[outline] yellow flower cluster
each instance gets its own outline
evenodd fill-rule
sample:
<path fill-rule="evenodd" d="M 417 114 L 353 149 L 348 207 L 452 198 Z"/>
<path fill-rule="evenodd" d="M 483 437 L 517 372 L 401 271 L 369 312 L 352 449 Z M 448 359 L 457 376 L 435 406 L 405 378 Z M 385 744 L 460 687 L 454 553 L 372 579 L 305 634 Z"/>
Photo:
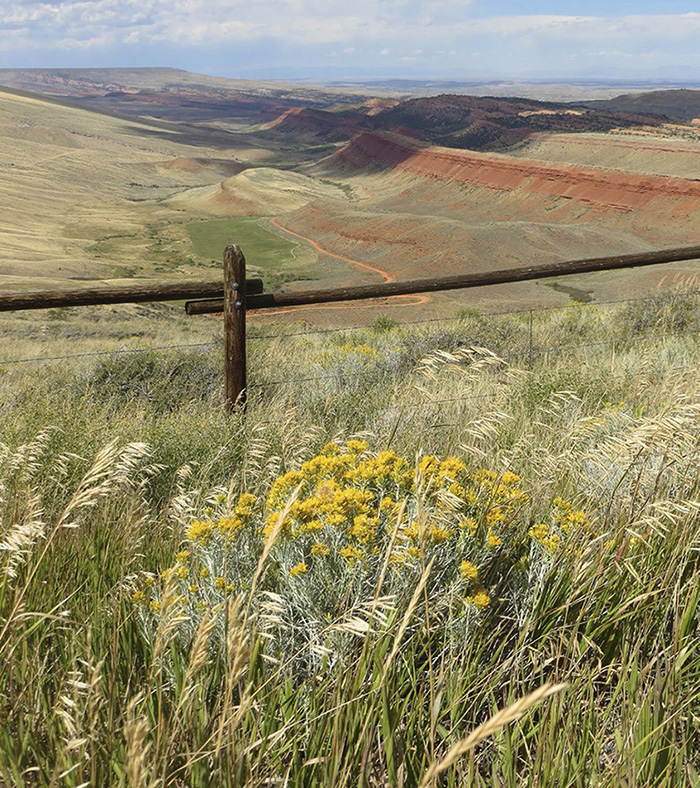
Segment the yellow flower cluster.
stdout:
<path fill-rule="evenodd" d="M 478 578 L 478 570 L 477 566 L 472 563 L 465 560 L 460 563 L 460 570 L 461 574 L 464 579 L 469 581 L 476 582 Z"/>
<path fill-rule="evenodd" d="M 489 595 L 480 580 L 477 566 L 461 558 L 502 548 L 509 528 L 528 499 L 520 486 L 520 477 L 511 472 L 499 473 L 484 468 L 470 474 L 462 460 L 456 457 L 439 458 L 433 455 L 422 456 L 415 465 L 388 449 L 369 456 L 366 441 L 350 440 L 343 448 L 336 443 L 328 443 L 318 455 L 279 477 L 272 486 L 267 502 L 268 513 L 264 529 L 265 537 L 276 531 L 282 543 L 297 543 L 305 559 L 286 571 L 294 577 L 305 574 L 311 563 L 340 557 L 349 569 L 367 565 L 371 558 L 383 553 L 391 534 L 396 533 L 389 563 L 398 570 L 425 557 L 428 550 L 447 549 L 445 556 L 457 558 L 470 603 L 481 609 L 489 605 Z M 410 517 L 419 498 L 427 505 L 419 521 Z M 397 518 L 405 501 L 406 515 L 397 525 Z"/>
<path fill-rule="evenodd" d="M 293 577 L 301 575 L 306 574 L 308 569 L 308 565 L 304 562 L 301 561 L 298 563 L 289 570 L 289 574 Z"/>
<path fill-rule="evenodd" d="M 392 564 L 403 565 L 407 558 L 420 558 L 427 547 L 467 538 L 479 539 L 487 549 L 493 550 L 503 546 L 503 532 L 527 498 L 519 486 L 520 478 L 509 471 L 501 475 L 485 469 L 470 475 L 460 458 L 450 457 L 442 460 L 433 455 L 423 456 L 415 466 L 392 451 L 386 450 L 369 457 L 365 441 L 348 441 L 344 451 L 335 443 L 328 444 L 317 456 L 304 463 L 299 470 L 286 473 L 274 483 L 267 501 L 269 513 L 265 531 L 268 536 L 284 516 L 281 531 L 283 539 L 298 539 L 313 533 L 315 543 L 310 556 L 327 557 L 331 552 L 328 542 L 336 543 L 338 552 L 351 566 L 378 552 L 378 545 L 394 527 L 402 501 L 415 499 L 416 494 L 433 503 L 443 515 L 440 521 L 408 521 L 399 525 L 397 550 L 403 550 L 404 556 L 392 556 Z M 333 533 L 333 538 L 318 538 L 325 529 Z M 445 519 L 445 513 L 457 515 L 458 525 L 455 529 L 454 517 Z"/>
<path fill-rule="evenodd" d="M 554 498 L 553 503 L 555 524 L 566 534 L 570 533 L 574 530 L 578 530 L 587 529 L 590 525 L 589 521 L 583 511 L 574 509 L 571 503 L 561 498 Z"/>
<path fill-rule="evenodd" d="M 332 349 L 324 351 L 320 357 L 321 366 L 328 367 L 339 362 L 346 363 L 351 360 L 356 360 L 357 362 L 364 363 L 380 358 L 381 354 L 376 348 L 366 344 L 357 345 L 347 344 L 343 344 Z"/>
<path fill-rule="evenodd" d="M 482 610 L 486 608 L 490 605 L 490 597 L 488 593 L 484 588 L 480 588 L 472 595 L 466 597 L 464 601 L 468 604 L 474 605 L 477 609 Z"/>
<path fill-rule="evenodd" d="M 465 560 L 460 563 L 460 572 L 463 579 L 469 586 L 471 593 L 465 597 L 465 604 L 470 605 L 474 605 L 478 610 L 482 610 L 488 607 L 490 603 L 490 597 L 487 590 L 484 587 L 480 579 L 478 567 L 474 564 Z"/>
<path fill-rule="evenodd" d="M 561 498 L 555 498 L 552 503 L 552 525 L 543 522 L 533 525 L 529 530 L 529 535 L 550 554 L 556 553 L 561 547 L 564 537 L 574 533 L 593 537 L 595 534 L 587 517 L 583 511 L 575 509 L 569 501 Z"/>
<path fill-rule="evenodd" d="M 180 581 L 180 587 L 187 592 L 179 598 L 183 605 L 193 604 L 195 610 L 201 612 L 209 606 L 204 600 L 192 598 L 201 596 L 206 589 L 214 589 L 217 594 L 230 594 L 236 589 L 236 585 L 223 575 L 212 576 L 212 571 L 207 564 L 208 551 L 214 550 L 215 544 L 226 549 L 231 549 L 233 540 L 245 529 L 249 529 L 255 512 L 256 497 L 248 493 L 244 493 L 239 496 L 233 509 L 217 518 L 192 521 L 185 535 L 189 543 L 188 547 L 178 552 L 175 557 L 175 563 L 161 572 L 161 580 Z M 137 590 L 132 594 L 133 604 L 146 606 L 157 615 L 160 611 L 160 604 L 157 599 L 150 599 L 151 592 L 156 591 L 153 578 L 146 577 L 144 583 L 146 588 Z M 218 497 L 218 503 L 225 504 L 227 499 L 224 495 Z M 214 511 L 210 508 L 205 514 L 212 516 Z"/>
<path fill-rule="evenodd" d="M 331 552 L 330 548 L 327 544 L 320 542 L 316 542 L 311 548 L 311 554 L 315 556 L 328 556 Z"/>
<path fill-rule="evenodd" d="M 194 521 L 190 526 L 187 533 L 187 539 L 200 545 L 206 545 L 217 533 L 229 540 L 233 540 L 241 529 L 249 525 L 256 501 L 256 497 L 248 493 L 243 493 L 239 498 L 232 514 L 220 517 L 216 522 L 212 520 Z"/>
<path fill-rule="evenodd" d="M 552 554 L 557 551 L 561 544 L 561 538 L 550 526 L 545 523 L 539 523 L 530 528 L 529 535 L 537 542 L 548 552 Z"/>
<path fill-rule="evenodd" d="M 500 474 L 488 469 L 480 469 L 467 477 L 466 483 L 449 485 L 447 492 L 456 497 L 458 503 L 463 500 L 464 504 L 458 511 L 467 516 L 459 522 L 460 530 L 476 538 L 490 551 L 503 546 L 505 535 L 528 500 L 528 496 L 520 487 L 521 478 L 510 470 Z"/>
<path fill-rule="evenodd" d="M 372 455 L 365 440 L 350 440 L 343 446 L 332 441 L 297 470 L 287 471 L 273 482 L 267 499 L 265 515 L 252 494 L 240 494 L 234 507 L 218 518 L 210 509 L 206 519 L 193 521 L 187 532 L 187 544 L 163 575 L 187 587 L 196 611 L 236 589 L 245 590 L 253 569 L 241 568 L 246 559 L 253 568 L 264 541 L 275 536 L 269 559 L 279 568 L 273 575 L 278 584 L 293 583 L 294 594 L 302 594 L 322 577 L 326 588 L 337 588 L 340 599 L 346 592 L 344 578 L 350 573 L 361 585 L 388 560 L 389 576 L 399 584 L 433 560 L 444 582 L 455 583 L 467 607 L 481 611 L 491 606 L 491 592 L 482 581 L 487 569 L 489 578 L 499 576 L 493 569 L 502 559 L 509 567 L 526 555 L 528 526 L 523 510 L 529 500 L 516 473 L 481 469 L 470 472 L 461 458 L 426 455 L 412 463 L 389 449 Z M 529 528 L 529 537 L 548 553 L 555 553 L 569 533 L 589 530 L 588 518 L 564 499 L 555 499 L 549 517 Z M 133 603 L 156 610 L 157 596 L 147 589 L 133 592 Z"/>
<path fill-rule="evenodd" d="M 216 589 L 223 593 L 231 593 L 235 588 L 235 584 L 228 581 L 226 577 L 222 576 L 215 577 L 214 584 Z M 198 590 L 196 586 L 194 589 L 191 588 L 190 590 Z"/>

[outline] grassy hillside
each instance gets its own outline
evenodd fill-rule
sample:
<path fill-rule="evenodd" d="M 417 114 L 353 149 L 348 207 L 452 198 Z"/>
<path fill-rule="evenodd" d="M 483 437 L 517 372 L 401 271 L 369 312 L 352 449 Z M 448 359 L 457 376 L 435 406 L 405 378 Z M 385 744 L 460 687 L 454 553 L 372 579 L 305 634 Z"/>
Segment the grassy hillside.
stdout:
<path fill-rule="evenodd" d="M 190 223 L 187 227 L 187 232 L 195 253 L 201 257 L 209 257 L 218 268 L 221 252 L 233 239 L 246 250 L 246 255 L 251 261 L 251 275 L 258 274 L 263 276 L 266 289 L 273 292 L 282 282 L 307 278 L 313 278 L 312 267 L 317 261 L 317 256 L 310 247 L 277 235 L 265 227 L 267 217 L 241 217 L 207 220 Z"/>
<path fill-rule="evenodd" d="M 5 670 L 0 678 L 0 782 L 8 785 L 329 786 L 663 786 L 698 785 L 700 686 L 698 550 L 699 325 L 697 294 L 671 292 L 644 301 L 487 317 L 467 312 L 447 321 L 400 327 L 385 319 L 358 331 L 315 332 L 307 325 L 252 327 L 249 410 L 229 418 L 223 414 L 218 320 L 186 321 L 170 309 L 128 308 L 2 318 L 5 335 L 25 338 L 7 348 L 0 380 L 2 559 L 0 648 Z M 113 354 L 12 364 L 30 355 L 58 357 L 107 348 Z M 191 345 L 147 351 L 149 345 Z"/>
<path fill-rule="evenodd" d="M 277 147 L 269 150 L 256 141 L 254 145 L 243 135 L 225 134 L 223 142 L 205 129 L 196 132 L 188 126 L 127 119 L 82 109 L 64 101 L 16 91 L 0 90 L 0 169 L 3 174 L 0 190 L 4 210 L 0 233 L 0 281 L 11 290 L 70 285 L 75 281 L 124 280 L 137 276 L 175 279 L 202 277 L 200 255 L 220 261 L 223 247 L 238 237 L 220 242 L 222 225 L 211 224 L 212 235 L 203 234 L 203 225 L 195 231 L 196 251 L 186 229 L 189 224 L 214 215 L 235 216 L 236 210 L 213 211 L 187 199 L 172 204 L 168 198 L 212 187 L 213 191 L 247 165 L 279 159 Z M 266 268 L 274 258 L 280 273 L 295 246 L 274 235 L 252 230 L 245 219 L 231 218 L 227 229 L 238 232 Z M 272 214 L 274 177 L 257 186 L 261 201 Z M 257 183 L 266 172 L 254 169 L 240 181 Z M 343 190 L 317 183 L 317 192 L 344 195 Z M 299 255 L 303 267 L 316 257 L 309 251 Z M 283 184 L 294 176 L 281 173 L 278 178 Z M 293 258 L 292 273 L 298 268 Z"/>
<path fill-rule="evenodd" d="M 328 287 L 425 276 L 427 272 L 455 273 L 684 245 L 692 242 L 697 211 L 697 140 L 672 138 L 667 128 L 661 136 L 571 134 L 539 137 L 516 157 L 431 148 L 394 135 L 371 135 L 333 152 L 284 135 L 280 140 L 193 120 L 172 122 L 87 111 L 62 100 L 25 92 L 0 90 L 0 196 L 4 209 L 0 230 L 0 281 L 7 290 L 70 287 L 76 283 L 154 278 L 160 281 L 210 277 L 211 260 L 220 260 L 224 244 L 238 242 L 245 250 L 250 270 L 265 275 L 268 288 L 314 278 Z M 697 269 L 693 261 L 655 271 L 649 269 L 566 282 L 597 300 L 649 292 L 671 270 L 678 280 Z M 530 283 L 517 283 L 499 291 L 471 291 L 477 308 L 491 308 L 495 303 L 556 305 L 564 301 L 553 289 Z M 395 301 L 385 307 L 395 319 L 450 315 L 456 303 L 450 294 Z M 356 308 L 337 305 L 331 310 L 313 310 L 318 320 L 355 320 Z M 41 72 L 46 78 L 68 86 L 80 74 Z M 471 105 L 472 99 L 444 98 L 444 107 Z M 362 311 L 369 321 L 378 315 L 375 304 L 366 304 Z M 438 105 L 422 99 L 411 104 L 415 111 Z M 504 108 L 503 102 L 491 99 L 480 102 Z M 530 104 L 522 104 L 522 112 L 535 111 Z M 87 80 L 100 76 L 81 72 Z M 531 153 L 546 161 L 530 161 Z"/>
<path fill-rule="evenodd" d="M 667 117 L 687 121 L 700 117 L 700 90 L 676 89 L 674 90 L 661 90 L 644 93 L 620 95 L 608 100 L 588 102 L 588 106 L 615 112 L 648 112 Z"/>

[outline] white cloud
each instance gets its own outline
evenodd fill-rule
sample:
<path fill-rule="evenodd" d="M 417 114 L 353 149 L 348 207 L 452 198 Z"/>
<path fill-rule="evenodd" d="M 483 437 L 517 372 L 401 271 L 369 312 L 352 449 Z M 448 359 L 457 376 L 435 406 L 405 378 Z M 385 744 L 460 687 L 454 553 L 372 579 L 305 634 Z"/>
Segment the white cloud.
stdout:
<path fill-rule="evenodd" d="M 20 53 L 33 50 L 94 51 L 96 59 L 108 47 L 130 51 L 199 50 L 206 56 L 207 50 L 233 43 L 268 47 L 270 41 L 304 56 L 304 52 L 342 52 L 363 67 L 385 63 L 388 56 L 423 59 L 437 58 L 440 52 L 447 52 L 453 69 L 461 64 L 468 71 L 477 56 L 482 67 L 517 64 L 518 52 L 529 47 L 528 58 L 534 53 L 550 66 L 561 62 L 548 52 L 565 47 L 572 56 L 610 61 L 632 59 L 652 50 L 665 53 L 665 57 L 700 65 L 697 42 L 700 38 L 700 13 L 617 16 L 613 18 L 584 15 L 521 15 L 473 18 L 472 0 L 323 0 L 18 0 L 0 0 L 0 51 Z"/>
<path fill-rule="evenodd" d="M 602 58 L 624 58 L 631 59 L 638 56 L 630 52 L 618 51 L 600 51 L 598 52 L 588 52 L 587 56 L 591 57 Z"/>
<path fill-rule="evenodd" d="M 32 29 L 44 40 L 48 38 L 107 39 L 146 44 L 149 40 L 161 42 L 171 35 L 175 43 L 187 44 L 188 35 L 192 44 L 234 39 L 243 40 L 274 38 L 301 44 L 348 43 L 360 39 L 395 39 L 407 35 L 414 37 L 420 27 L 435 19 L 461 21 L 471 0 L 356 0 L 350 5 L 344 0 L 163 0 L 50 0 L 43 2 L 22 1 L 18 4 L 0 0 L 0 32 L 25 27 Z"/>
<path fill-rule="evenodd" d="M 588 16 L 539 15 L 503 16 L 471 20 L 457 26 L 462 33 L 470 35 L 518 35 L 531 34 L 565 40 L 573 40 L 577 41 L 628 38 L 632 39 L 647 36 L 653 36 L 659 39 L 687 38 L 700 33 L 700 13 L 693 13 L 670 15 L 633 15 L 611 18 Z"/>

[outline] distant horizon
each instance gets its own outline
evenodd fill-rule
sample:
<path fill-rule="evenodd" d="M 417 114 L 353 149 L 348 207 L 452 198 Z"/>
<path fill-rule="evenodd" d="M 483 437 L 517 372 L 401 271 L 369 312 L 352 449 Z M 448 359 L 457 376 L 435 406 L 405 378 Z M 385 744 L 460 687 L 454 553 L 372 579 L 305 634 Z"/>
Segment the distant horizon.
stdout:
<path fill-rule="evenodd" d="M 353 85 L 382 86 L 391 85 L 453 87 L 484 87 L 490 85 L 557 85 L 577 87 L 662 87 L 682 89 L 700 88 L 700 73 L 697 78 L 681 77 L 659 77 L 637 78 L 618 75 L 581 76 L 551 75 L 547 77 L 529 76 L 518 77 L 497 74 L 462 77 L 455 75 L 411 74 L 398 75 L 391 73 L 374 72 L 368 69 L 365 73 L 341 72 L 335 74 L 319 69 L 314 73 L 305 72 L 300 74 L 292 70 L 278 69 L 260 73 L 256 72 L 250 74 L 243 72 L 237 76 L 226 74 L 190 70 L 178 65 L 93 65 L 78 66 L 38 66 L 28 65 L 0 67 L 0 72 L 31 71 L 43 72 L 138 71 L 172 71 L 210 78 L 231 80 L 309 84 L 319 84 L 333 86 Z"/>
<path fill-rule="evenodd" d="M 570 0 L 565 6 L 552 0 L 356 0 L 352 5 L 338 0 L 143 0 L 126 3 L 121 0 L 0 0 L 0 68 L 105 68 L 128 62 L 133 67 L 158 67 L 164 63 L 193 72 L 232 78 L 304 80 L 309 79 L 445 79 L 476 82 L 503 79 L 521 82 L 590 80 L 700 82 L 700 17 L 696 0 Z"/>

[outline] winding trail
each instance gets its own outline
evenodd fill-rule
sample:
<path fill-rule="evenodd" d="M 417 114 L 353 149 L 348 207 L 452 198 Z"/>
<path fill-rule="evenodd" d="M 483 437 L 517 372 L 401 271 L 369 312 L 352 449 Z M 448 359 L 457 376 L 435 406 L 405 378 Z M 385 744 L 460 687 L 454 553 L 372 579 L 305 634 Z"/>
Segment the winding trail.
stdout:
<path fill-rule="evenodd" d="M 270 223 L 280 230 L 304 241 L 310 245 L 313 249 L 321 254 L 340 260 L 380 275 L 386 283 L 393 282 L 396 280 L 396 276 L 384 270 L 371 265 L 328 250 L 312 239 L 296 232 L 282 225 L 274 217 L 270 219 Z"/>
<path fill-rule="evenodd" d="M 396 281 L 396 275 L 371 265 L 328 250 L 317 242 L 280 224 L 276 218 L 272 217 L 269 222 L 278 229 L 307 243 L 318 253 L 334 258 L 380 275 L 385 283 Z M 282 308 L 275 310 L 265 310 L 265 315 L 276 315 L 301 311 L 314 311 L 332 309 L 348 309 L 348 305 L 335 303 L 337 304 L 322 304 L 299 307 Z M 431 301 L 430 296 L 421 294 L 416 295 L 390 296 L 384 300 L 398 306 L 419 306 Z M 359 305 L 354 305 L 352 309 L 365 308 L 376 308 L 376 303 L 370 303 Z"/>

